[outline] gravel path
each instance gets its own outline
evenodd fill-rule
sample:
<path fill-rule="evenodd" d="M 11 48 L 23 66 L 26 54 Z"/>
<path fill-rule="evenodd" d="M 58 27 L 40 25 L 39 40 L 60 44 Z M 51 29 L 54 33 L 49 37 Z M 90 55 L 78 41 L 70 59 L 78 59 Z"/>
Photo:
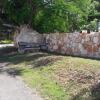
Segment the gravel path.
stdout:
<path fill-rule="evenodd" d="M 43 100 L 37 93 L 35 90 L 32 90 L 28 87 L 26 85 L 21 79 L 21 78 L 17 76 L 15 78 L 14 76 L 9 74 L 7 71 L 7 69 L 10 69 L 7 67 L 7 63 L 0 63 L 0 100 Z"/>
<path fill-rule="evenodd" d="M 1 75 L 0 73 L 0 100 L 42 100 L 41 97 L 38 96 L 35 90 L 33 91 L 29 88 L 20 80 L 16 78 L 10 76 L 6 74 L 2 73 Z"/>
<path fill-rule="evenodd" d="M 32 88 L 32 90 L 28 87 L 26 85 L 20 78 L 16 76 L 16 77 L 13 76 L 7 73 L 6 69 L 11 69 L 7 67 L 7 63 L 0 63 L 0 100 L 44 100 L 37 94 L 36 90 L 33 90 Z M 5 45 L 7 44 L 3 45 L 0 44 L 0 48 L 6 47 L 9 46 L 13 46 L 13 44 Z"/>

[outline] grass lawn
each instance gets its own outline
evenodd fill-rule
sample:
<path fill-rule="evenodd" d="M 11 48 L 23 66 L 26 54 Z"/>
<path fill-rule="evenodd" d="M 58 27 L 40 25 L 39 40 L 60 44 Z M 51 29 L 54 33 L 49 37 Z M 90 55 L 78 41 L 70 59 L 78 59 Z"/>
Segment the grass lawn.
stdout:
<path fill-rule="evenodd" d="M 14 42 L 11 40 L 0 40 L 0 44 L 9 44 Z"/>
<path fill-rule="evenodd" d="M 18 53 L 9 54 L 0 58 L 0 62 L 5 63 L 5 62 L 9 62 L 9 70 L 14 70 L 16 74 L 17 75 L 21 76 L 24 81 L 32 88 L 36 88 L 39 93 L 43 96 L 45 100 L 100 100 L 100 61 L 98 60 L 88 59 L 76 57 L 67 56 L 63 56 L 55 55 L 47 53 L 37 52 L 38 53 L 23 54 L 25 55 L 17 54 Z"/>

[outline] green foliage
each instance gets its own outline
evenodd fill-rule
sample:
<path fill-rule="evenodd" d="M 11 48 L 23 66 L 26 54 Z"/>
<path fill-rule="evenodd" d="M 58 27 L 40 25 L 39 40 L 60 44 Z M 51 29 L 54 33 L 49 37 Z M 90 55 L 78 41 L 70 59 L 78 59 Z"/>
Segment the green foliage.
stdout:
<path fill-rule="evenodd" d="M 7 1 L 5 5 L 5 10 L 8 16 L 9 20 L 10 20 L 19 25 L 22 24 L 29 24 L 36 30 L 41 33 L 58 32 L 67 32 L 71 31 L 80 30 L 82 26 L 83 25 L 87 23 L 88 16 L 95 13 L 95 5 L 97 5 L 96 1 L 95 3 L 91 0 L 5 0 Z"/>
<path fill-rule="evenodd" d="M 33 26 L 35 26 L 38 31 L 43 32 L 53 32 L 57 31 L 64 32 L 68 31 L 68 19 L 67 21 L 66 17 L 67 19 L 66 12 L 65 13 L 62 6 L 62 8 L 58 5 L 54 6 L 56 5 L 52 6 L 48 6 L 48 9 L 46 6 L 44 9 L 40 10 L 37 12 L 35 18 L 34 16 Z"/>
<path fill-rule="evenodd" d="M 96 31 L 97 21 L 97 19 L 93 19 L 95 20 L 91 21 L 87 24 L 82 26 L 82 30 L 83 29 L 87 30 L 88 29 L 92 31 Z"/>
<path fill-rule="evenodd" d="M 28 0 L 11 0 L 9 1 L 7 0 L 5 6 L 5 10 L 8 16 L 9 20 L 13 21 L 15 23 L 20 25 L 21 24 L 27 23 L 29 19 L 28 19 L 30 15 L 31 11 L 30 13 L 30 8 L 26 1 Z"/>
<path fill-rule="evenodd" d="M 10 44 L 14 41 L 8 40 L 2 40 L 1 39 L 0 44 Z"/>

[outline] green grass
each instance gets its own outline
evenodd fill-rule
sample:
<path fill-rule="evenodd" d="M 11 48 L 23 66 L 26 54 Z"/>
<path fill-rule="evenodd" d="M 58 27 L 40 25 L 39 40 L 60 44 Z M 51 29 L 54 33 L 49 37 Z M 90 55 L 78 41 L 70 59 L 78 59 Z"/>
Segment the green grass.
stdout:
<path fill-rule="evenodd" d="M 46 53 L 30 53 L 32 54 L 18 55 L 20 54 L 7 55 L 0 58 L 0 62 L 10 62 L 9 66 L 15 68 L 17 68 L 19 72 L 18 71 L 18 75 L 22 77 L 25 82 L 32 88 L 36 88 L 43 97 L 47 100 L 87 100 L 98 100 L 100 99 L 100 91 L 98 95 L 92 94 L 91 90 L 91 86 L 94 85 L 94 81 L 98 81 L 99 80 L 100 70 L 100 61 L 98 60 L 89 59 L 74 57 L 66 56 L 62 56 L 54 55 Z M 97 99 L 98 97 L 99 99 Z"/>
<path fill-rule="evenodd" d="M 0 44 L 8 44 L 12 43 L 12 40 L 2 40 L 1 39 Z"/>
<path fill-rule="evenodd" d="M 28 69 L 25 69 L 25 73 L 24 71 L 22 76 L 25 82 L 29 82 L 27 83 L 32 87 L 36 88 L 40 93 L 41 91 L 41 95 L 46 97 L 49 97 L 49 100 L 64 100 L 68 99 L 68 96 L 67 96 L 65 91 L 57 84 L 56 83 L 56 82 L 52 80 L 52 81 L 48 78 L 44 76 L 43 75 L 40 71 L 36 71 L 35 69 L 35 72 L 32 71 Z"/>

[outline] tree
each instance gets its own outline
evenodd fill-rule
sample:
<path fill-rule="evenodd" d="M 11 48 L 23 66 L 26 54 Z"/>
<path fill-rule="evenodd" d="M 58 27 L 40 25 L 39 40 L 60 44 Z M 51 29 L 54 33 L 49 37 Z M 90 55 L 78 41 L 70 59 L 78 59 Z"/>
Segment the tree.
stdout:
<path fill-rule="evenodd" d="M 94 4 L 92 0 L 6 0 L 5 7 L 5 11 L 8 17 L 8 21 L 9 20 L 14 23 L 18 25 L 25 24 L 29 24 L 31 26 L 36 30 L 41 33 L 57 32 L 67 32 L 76 30 L 80 30 L 83 25 L 87 23 L 87 20 L 89 15 L 94 13 L 95 11 L 95 9 Z"/>

